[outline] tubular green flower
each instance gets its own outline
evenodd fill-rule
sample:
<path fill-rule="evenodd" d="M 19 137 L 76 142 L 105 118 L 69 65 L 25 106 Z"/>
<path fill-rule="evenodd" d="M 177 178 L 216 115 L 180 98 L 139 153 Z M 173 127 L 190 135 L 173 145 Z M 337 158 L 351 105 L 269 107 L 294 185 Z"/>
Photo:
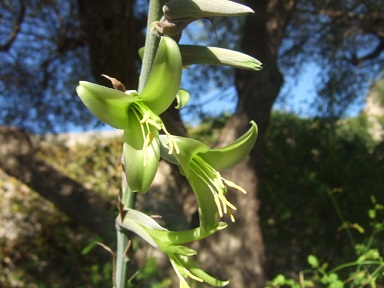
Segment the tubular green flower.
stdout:
<path fill-rule="evenodd" d="M 190 257 L 196 255 L 196 251 L 180 244 L 183 244 L 202 239 L 214 233 L 219 230 L 224 229 L 227 225 L 224 223 L 218 223 L 218 225 L 209 231 L 202 234 L 200 228 L 184 231 L 170 231 L 161 226 L 152 218 L 145 214 L 133 209 L 126 209 L 126 215 L 122 221 L 120 216 L 116 218 L 116 224 L 121 228 L 126 229 L 135 233 L 145 240 L 154 247 L 165 253 L 169 258 L 174 269 L 180 280 L 180 287 L 189 287 L 185 278 L 189 277 L 194 280 L 200 282 L 205 282 L 210 285 L 217 287 L 222 287 L 228 284 L 228 281 L 222 281 L 214 278 L 199 268 L 191 261 Z"/>
<path fill-rule="evenodd" d="M 161 157 L 170 162 L 178 165 L 181 172 L 188 180 L 196 196 L 199 208 L 200 224 L 202 231 L 211 229 L 218 222 L 218 218 L 227 213 L 230 215 L 232 221 L 235 221 L 231 211 L 237 208 L 226 199 L 227 187 L 231 187 L 246 193 L 244 189 L 234 183 L 222 177 L 219 171 L 225 170 L 241 161 L 251 150 L 257 138 L 257 125 L 252 121 L 251 123 L 252 127 L 243 135 L 226 147 L 215 149 L 211 149 L 206 145 L 198 140 L 181 137 L 173 137 L 180 150 L 180 153 L 171 155 L 167 153 L 170 144 L 168 138 L 164 137 L 160 134 L 161 150 Z"/>
<path fill-rule="evenodd" d="M 139 106 L 143 104 L 151 110 L 154 114 L 159 115 L 165 111 L 173 102 L 179 90 L 181 80 L 182 68 L 182 61 L 180 51 L 176 42 L 172 39 L 168 37 L 161 37 L 158 49 L 156 53 L 153 66 L 147 84 L 139 95 L 134 89 L 125 92 L 80 80 L 80 85 L 75 89 L 82 101 L 93 114 L 102 121 L 115 128 L 124 130 L 128 129 L 129 125 L 127 118 L 131 105 L 135 102 Z"/>
<path fill-rule="evenodd" d="M 177 43 L 169 37 L 161 37 L 154 61 L 153 66 L 146 85 L 140 95 L 135 91 L 122 91 L 87 82 L 81 81 L 76 90 L 80 98 L 90 111 L 102 121 L 115 128 L 124 130 L 124 163 L 128 184 L 132 191 L 146 192 L 154 179 L 157 169 L 160 155 L 159 148 L 159 130 L 163 130 L 170 140 L 169 153 L 178 152 L 178 148 L 158 115 L 164 112 L 173 102 L 179 90 L 182 70 L 182 62 L 180 52 Z"/>

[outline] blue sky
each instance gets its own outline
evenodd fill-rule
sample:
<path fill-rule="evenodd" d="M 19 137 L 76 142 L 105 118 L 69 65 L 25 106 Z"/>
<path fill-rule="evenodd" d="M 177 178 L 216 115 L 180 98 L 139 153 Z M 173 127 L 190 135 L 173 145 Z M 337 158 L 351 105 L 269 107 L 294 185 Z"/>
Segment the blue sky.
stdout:
<path fill-rule="evenodd" d="M 317 74 L 319 71 L 317 67 L 313 65 L 307 65 L 299 75 L 297 79 L 286 77 L 286 81 L 281 91 L 281 95 L 276 101 L 272 109 L 284 112 L 295 113 L 302 117 L 307 117 L 309 118 L 317 115 L 317 110 L 313 103 L 316 97 L 316 80 L 318 76 Z M 232 99 L 235 98 L 236 92 L 235 87 L 230 87 L 224 91 L 227 97 L 219 97 L 218 94 L 223 94 L 223 92 L 214 88 L 203 97 L 210 100 L 204 106 L 203 111 L 209 114 L 218 115 L 222 112 L 227 112 L 231 113 L 235 112 L 236 104 Z M 197 118 L 195 115 L 186 113 L 182 110 L 181 111 L 183 119 L 191 124 L 198 124 Z M 360 105 L 354 105 L 348 109 L 347 116 L 355 116 L 360 112 L 363 107 Z M 195 103 L 192 97 L 191 102 Z"/>

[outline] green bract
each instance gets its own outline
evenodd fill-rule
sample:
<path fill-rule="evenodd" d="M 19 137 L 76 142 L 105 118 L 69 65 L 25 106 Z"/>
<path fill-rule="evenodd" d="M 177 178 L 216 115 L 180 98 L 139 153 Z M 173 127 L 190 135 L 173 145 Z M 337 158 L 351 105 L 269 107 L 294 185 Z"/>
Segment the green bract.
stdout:
<path fill-rule="evenodd" d="M 181 172 L 188 180 L 196 196 L 199 208 L 200 224 L 201 231 L 209 230 L 216 225 L 223 214 L 228 213 L 234 221 L 231 211 L 236 209 L 226 198 L 227 186 L 235 188 L 245 193 L 244 189 L 232 182 L 223 178 L 219 172 L 233 166 L 242 160 L 251 150 L 257 138 L 257 125 L 252 121 L 251 123 L 252 127 L 243 135 L 231 144 L 222 148 L 211 149 L 205 144 L 197 140 L 183 137 L 173 137 L 180 150 L 180 154 L 171 154 L 165 153 L 169 148 L 169 139 L 160 135 L 161 149 L 161 157 L 170 162 L 179 166 Z"/>
<path fill-rule="evenodd" d="M 146 192 L 152 182 L 157 170 L 160 155 L 158 138 L 159 130 L 163 130 L 170 139 L 169 154 L 174 150 L 178 151 L 177 146 L 173 145 L 172 137 L 167 131 L 162 121 L 158 115 L 165 111 L 173 102 L 179 90 L 182 70 L 182 62 L 180 52 L 177 43 L 169 37 L 161 37 L 160 43 L 156 53 L 152 69 L 146 85 L 140 95 L 135 91 L 122 91 L 87 82 L 81 81 L 76 90 L 82 101 L 93 114 L 104 122 L 115 128 L 124 130 L 124 165 L 128 184 L 132 191 Z"/>
<path fill-rule="evenodd" d="M 214 233 L 219 230 L 224 229 L 227 225 L 224 223 L 220 223 L 209 231 L 202 234 L 200 228 L 180 232 L 170 231 L 161 226 L 152 218 L 145 214 L 133 209 L 126 209 L 126 214 L 123 221 L 119 216 L 116 220 L 116 224 L 121 227 L 135 233 L 145 240 L 154 247 L 165 253 L 169 258 L 180 280 L 180 287 L 189 287 L 185 279 L 187 277 L 200 282 L 204 282 L 216 287 L 222 287 L 229 283 L 226 281 L 222 281 L 218 280 L 206 273 L 195 265 L 190 259 L 190 257 L 197 254 L 196 250 L 180 245 L 204 238 Z"/>

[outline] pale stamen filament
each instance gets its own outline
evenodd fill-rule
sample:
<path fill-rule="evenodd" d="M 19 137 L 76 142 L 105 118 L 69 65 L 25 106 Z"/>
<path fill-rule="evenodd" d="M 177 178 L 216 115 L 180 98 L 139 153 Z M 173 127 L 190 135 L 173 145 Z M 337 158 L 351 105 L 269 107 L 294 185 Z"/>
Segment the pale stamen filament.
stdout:
<path fill-rule="evenodd" d="M 205 169 L 200 165 L 194 161 L 191 162 L 195 164 L 194 167 L 196 171 L 201 177 L 202 179 L 207 185 L 210 189 L 214 197 L 214 200 L 219 212 L 220 217 L 227 213 L 227 206 L 232 208 L 232 209 L 236 210 L 236 207 L 234 206 L 225 198 L 226 188 L 221 179 L 221 174 L 208 165 L 204 165 L 206 169 Z"/>
<path fill-rule="evenodd" d="M 192 274 L 188 269 L 184 268 L 185 275 L 196 281 L 201 282 L 201 283 L 204 282 L 202 279 Z"/>
<path fill-rule="evenodd" d="M 217 193 L 211 189 L 211 190 L 213 193 L 215 203 L 218 209 L 218 210 L 220 217 L 223 217 L 223 210 L 221 206 L 221 203 L 219 197 Z"/>
<path fill-rule="evenodd" d="M 147 113 L 144 113 L 142 120 L 141 119 L 140 124 L 144 124 L 145 123 L 149 124 L 153 126 L 158 130 L 161 130 L 162 128 L 162 126 L 157 123 L 157 122 L 150 118 L 150 113 L 146 112 Z"/>
<path fill-rule="evenodd" d="M 165 126 L 159 117 L 155 116 L 156 118 L 155 120 L 151 118 L 151 113 L 147 112 L 143 113 L 143 117 L 140 122 L 140 124 L 144 124 L 145 123 L 151 125 L 157 129 L 158 131 L 163 130 L 165 134 L 166 134 L 169 141 L 169 149 L 168 154 L 172 154 L 174 149 L 177 154 L 181 153 L 180 152 L 179 148 L 175 140 L 172 136 L 167 130 Z"/>
<path fill-rule="evenodd" d="M 232 209 L 228 207 L 228 213 L 230 217 L 231 221 L 231 222 L 235 222 L 235 219 L 232 212 Z"/>
<path fill-rule="evenodd" d="M 240 191 L 244 194 L 247 194 L 247 191 L 245 189 L 233 182 L 224 178 L 222 178 L 226 185 L 232 188 L 236 189 Z"/>
<path fill-rule="evenodd" d="M 229 215 L 232 222 L 236 222 L 232 212 L 237 209 L 232 203 L 228 201 L 225 195 L 227 191 L 227 186 L 238 190 L 245 194 L 246 194 L 246 190 L 241 187 L 233 182 L 222 177 L 220 173 L 211 167 L 209 164 L 205 163 L 203 159 L 198 159 L 202 161 L 199 161 L 197 159 L 191 162 L 192 167 L 195 171 L 207 185 L 214 197 L 215 203 L 218 209 L 218 212 L 221 218 L 225 214 Z M 198 155 L 194 157 L 199 157 Z M 200 163 L 204 163 L 203 165 Z"/>
<path fill-rule="evenodd" d="M 168 142 L 169 149 L 168 154 L 172 154 L 173 152 L 174 149 L 177 155 L 178 153 L 179 155 L 180 151 L 178 145 L 174 138 L 167 130 L 164 124 L 162 124 L 162 129 L 167 136 L 169 143 Z"/>
<path fill-rule="evenodd" d="M 133 105 L 132 109 L 131 110 L 135 117 L 139 122 L 141 125 L 141 121 L 140 116 L 141 116 L 139 112 L 141 112 L 139 108 L 138 110 L 138 107 Z M 142 137 L 145 138 L 147 136 L 146 133 L 145 129 L 141 126 Z"/>
<path fill-rule="evenodd" d="M 148 148 L 151 142 L 153 137 L 152 136 L 152 132 L 151 134 L 150 130 L 145 138 L 144 145 L 143 144 L 143 149 L 144 151 L 148 151 Z M 148 153 L 145 153 L 144 156 L 144 168 L 147 164 L 148 160 Z"/>
<path fill-rule="evenodd" d="M 141 107 L 134 105 L 132 111 L 139 122 L 141 124 L 145 124 L 145 127 L 144 125 L 140 125 L 142 136 L 144 140 L 143 149 L 145 151 L 143 164 L 144 168 L 147 164 L 149 155 L 148 154 L 148 148 L 150 145 L 153 136 L 150 130 L 148 121 L 146 121 L 147 117 L 145 112 L 143 115 Z M 144 118 L 140 119 L 140 117 L 142 114 Z"/>

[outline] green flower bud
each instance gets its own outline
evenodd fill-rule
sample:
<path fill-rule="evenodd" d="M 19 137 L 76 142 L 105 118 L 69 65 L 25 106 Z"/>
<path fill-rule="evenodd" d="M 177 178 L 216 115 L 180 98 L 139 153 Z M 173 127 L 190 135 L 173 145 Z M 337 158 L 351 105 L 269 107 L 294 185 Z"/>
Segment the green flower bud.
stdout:
<path fill-rule="evenodd" d="M 253 13 L 252 9 L 246 6 L 232 1 L 224 0 L 171 0 L 164 5 L 163 8 L 164 17 L 168 20 L 176 21 L 179 20 L 194 19 L 211 17 L 220 16 L 235 16 Z"/>
<path fill-rule="evenodd" d="M 192 22 L 200 18 L 206 18 L 218 16 L 236 16 L 254 12 L 252 9 L 244 5 L 232 1 L 224 0 L 172 0 L 163 5 L 163 11 L 164 15 L 161 20 L 153 23 L 153 27 L 160 33 L 165 35 L 172 36 L 178 35 Z"/>
<path fill-rule="evenodd" d="M 181 53 L 184 66 L 188 66 L 194 64 L 222 65 L 231 66 L 237 68 L 256 71 L 262 69 L 262 65 L 260 61 L 246 54 L 228 49 L 221 48 L 215 47 L 191 45 L 181 45 L 179 46 Z"/>

